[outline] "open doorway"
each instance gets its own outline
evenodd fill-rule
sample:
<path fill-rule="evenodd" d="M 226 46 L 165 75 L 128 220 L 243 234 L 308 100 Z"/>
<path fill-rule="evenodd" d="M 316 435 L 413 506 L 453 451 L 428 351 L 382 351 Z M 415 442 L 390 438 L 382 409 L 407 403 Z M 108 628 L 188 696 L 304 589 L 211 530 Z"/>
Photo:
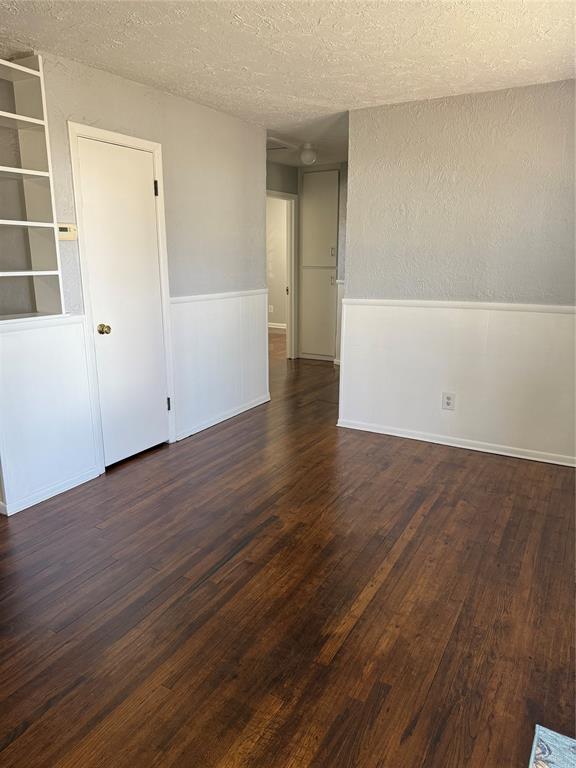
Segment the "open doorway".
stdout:
<path fill-rule="evenodd" d="M 276 348 L 284 347 L 286 358 L 296 358 L 296 318 L 294 289 L 295 285 L 294 272 L 295 259 L 294 254 L 295 235 L 296 195 L 268 191 L 266 199 L 266 248 L 268 299 L 268 332 L 274 339 Z"/>

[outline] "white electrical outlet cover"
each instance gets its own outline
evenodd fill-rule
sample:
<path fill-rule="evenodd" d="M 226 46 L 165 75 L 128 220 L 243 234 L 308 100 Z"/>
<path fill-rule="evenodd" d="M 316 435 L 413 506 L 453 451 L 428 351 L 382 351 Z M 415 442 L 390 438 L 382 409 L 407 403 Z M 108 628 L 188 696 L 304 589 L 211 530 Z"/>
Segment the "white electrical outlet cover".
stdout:
<path fill-rule="evenodd" d="M 442 392 L 442 409 L 447 410 L 455 410 L 455 400 L 456 396 L 455 393 L 447 392 Z"/>

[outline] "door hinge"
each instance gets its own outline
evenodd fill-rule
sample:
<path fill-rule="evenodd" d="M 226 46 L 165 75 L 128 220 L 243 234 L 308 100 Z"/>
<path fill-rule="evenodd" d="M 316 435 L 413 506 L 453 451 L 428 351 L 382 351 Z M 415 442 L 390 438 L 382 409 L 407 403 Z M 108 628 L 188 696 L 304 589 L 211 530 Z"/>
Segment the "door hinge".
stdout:
<path fill-rule="evenodd" d="M 154 182 L 154 194 L 157 198 L 159 195 L 159 193 L 158 180 L 155 179 Z"/>
<path fill-rule="evenodd" d="M 171 409 L 171 398 L 169 397 L 167 397 L 167 410 L 170 411 Z"/>

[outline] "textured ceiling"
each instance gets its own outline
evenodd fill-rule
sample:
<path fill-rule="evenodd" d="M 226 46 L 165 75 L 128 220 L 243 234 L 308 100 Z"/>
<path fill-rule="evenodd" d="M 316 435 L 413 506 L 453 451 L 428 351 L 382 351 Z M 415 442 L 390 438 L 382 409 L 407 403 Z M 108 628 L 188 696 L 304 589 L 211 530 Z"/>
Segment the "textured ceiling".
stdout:
<path fill-rule="evenodd" d="M 229 2 L 225 0 L 177 2 L 112 2 L 0 0 L 0 56 L 32 48 L 68 57 L 171 92 L 263 125 L 276 135 L 318 142 L 324 161 L 339 159 L 346 150 L 347 122 L 343 112 L 364 107 L 564 79 L 574 76 L 574 3 L 567 0 L 559 2 L 524 2 L 520 0 L 403 2 L 342 0 L 331 2 L 275 1 Z"/>

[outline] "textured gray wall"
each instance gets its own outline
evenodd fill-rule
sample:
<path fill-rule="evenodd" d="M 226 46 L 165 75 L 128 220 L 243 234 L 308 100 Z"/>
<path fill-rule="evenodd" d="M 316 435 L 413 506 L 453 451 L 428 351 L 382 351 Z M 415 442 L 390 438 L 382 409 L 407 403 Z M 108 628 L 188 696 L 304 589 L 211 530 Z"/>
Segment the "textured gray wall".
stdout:
<path fill-rule="evenodd" d="M 346 297 L 371 298 L 495 301 L 517 303 L 573 304 L 575 287 L 574 246 L 574 80 L 548 84 L 355 111 L 350 116 L 346 283 Z"/>
<path fill-rule="evenodd" d="M 266 287 L 265 236 L 265 130 L 235 118 L 171 95 L 71 61 L 44 55 L 47 106 L 55 186 L 57 217 L 60 222 L 76 221 L 75 215 L 67 124 L 70 120 L 162 143 L 168 254 L 171 295 L 176 296 L 261 288 Z M 61 247 L 66 307 L 69 312 L 82 312 L 81 286 L 77 242 L 63 242 Z"/>
<path fill-rule="evenodd" d="M 266 162 L 266 169 L 267 175 L 266 186 L 267 190 L 292 194 L 298 194 L 298 169 L 297 167 L 271 162 Z"/>
<path fill-rule="evenodd" d="M 345 274 L 346 252 L 347 207 L 348 171 L 348 163 L 342 163 L 340 168 L 339 187 L 339 210 L 338 233 L 338 258 L 337 279 L 344 280 Z"/>

